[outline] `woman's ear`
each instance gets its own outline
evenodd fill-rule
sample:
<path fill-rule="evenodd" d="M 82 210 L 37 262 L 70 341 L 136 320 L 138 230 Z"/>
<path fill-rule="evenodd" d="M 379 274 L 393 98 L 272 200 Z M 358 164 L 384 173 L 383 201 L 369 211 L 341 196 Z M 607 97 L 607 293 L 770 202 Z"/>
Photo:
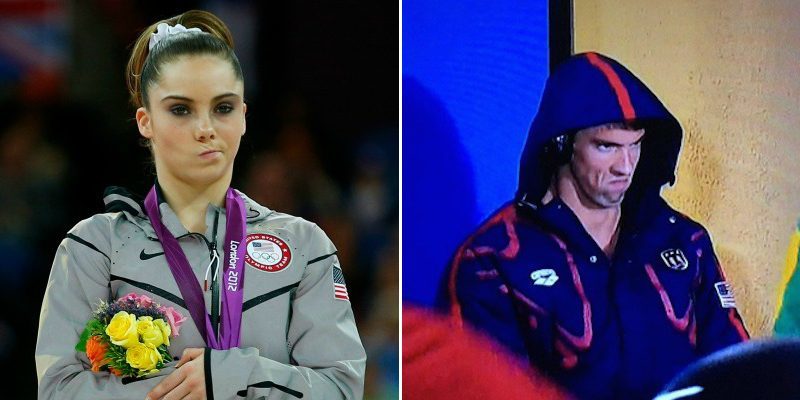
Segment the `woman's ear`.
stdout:
<path fill-rule="evenodd" d="M 136 110 L 136 114 L 135 116 L 140 134 L 144 137 L 148 139 L 152 139 L 152 135 L 151 120 L 148 111 L 143 107 L 141 107 Z"/>
<path fill-rule="evenodd" d="M 242 135 L 244 135 L 246 131 L 246 120 L 247 108 L 247 104 L 245 103 L 243 103 L 243 130 Z"/>

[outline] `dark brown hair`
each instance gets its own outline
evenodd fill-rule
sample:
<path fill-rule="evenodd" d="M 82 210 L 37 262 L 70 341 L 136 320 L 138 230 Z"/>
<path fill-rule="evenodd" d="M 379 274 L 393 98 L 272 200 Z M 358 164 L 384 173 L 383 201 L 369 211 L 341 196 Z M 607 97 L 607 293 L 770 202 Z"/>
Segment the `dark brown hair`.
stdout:
<path fill-rule="evenodd" d="M 242 70 L 238 59 L 233 51 L 234 45 L 232 36 L 227 26 L 215 15 L 205 11 L 191 10 L 174 17 L 156 22 L 145 29 L 134 44 L 132 52 L 126 68 L 126 81 L 131 100 L 135 107 L 147 107 L 149 86 L 158 80 L 160 67 L 184 55 L 215 55 L 230 62 L 236 76 L 239 80 L 243 80 Z M 149 42 L 151 37 L 157 30 L 157 26 L 163 22 L 171 26 L 180 24 L 187 28 L 199 28 L 203 33 L 189 32 L 184 34 L 172 35 L 161 40 L 149 51 Z"/>

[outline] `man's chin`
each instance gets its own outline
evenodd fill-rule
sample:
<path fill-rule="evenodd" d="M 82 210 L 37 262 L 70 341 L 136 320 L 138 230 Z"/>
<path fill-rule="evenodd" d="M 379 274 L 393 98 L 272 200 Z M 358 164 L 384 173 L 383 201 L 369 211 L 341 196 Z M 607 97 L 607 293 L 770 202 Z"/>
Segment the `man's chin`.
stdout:
<path fill-rule="evenodd" d="M 599 196 L 595 198 L 595 202 L 599 205 L 606 208 L 611 208 L 620 206 L 624 199 L 624 192 L 619 194 L 608 194 Z"/>

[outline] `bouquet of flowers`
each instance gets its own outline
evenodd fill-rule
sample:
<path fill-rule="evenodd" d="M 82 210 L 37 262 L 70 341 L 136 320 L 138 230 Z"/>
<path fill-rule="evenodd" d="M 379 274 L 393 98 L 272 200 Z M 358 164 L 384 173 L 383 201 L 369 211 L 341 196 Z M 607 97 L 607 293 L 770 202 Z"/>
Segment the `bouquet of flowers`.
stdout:
<path fill-rule="evenodd" d="M 102 301 L 87 324 L 76 347 L 76 351 L 85 352 L 92 365 L 92 371 L 107 370 L 118 376 L 141 378 L 158 371 L 166 363 L 173 360 L 167 349 L 170 343 L 170 337 L 178 337 L 180 325 L 187 319 L 171 307 L 162 307 L 147 296 L 131 293 L 111 303 Z"/>

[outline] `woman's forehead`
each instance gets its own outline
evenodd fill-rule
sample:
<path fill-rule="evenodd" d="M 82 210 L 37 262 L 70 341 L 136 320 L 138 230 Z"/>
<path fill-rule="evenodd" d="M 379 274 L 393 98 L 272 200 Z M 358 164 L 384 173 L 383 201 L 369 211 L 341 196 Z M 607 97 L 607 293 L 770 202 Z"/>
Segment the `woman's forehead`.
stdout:
<path fill-rule="evenodd" d="M 165 63 L 159 69 L 159 77 L 152 87 L 153 91 L 180 92 L 185 96 L 189 93 L 205 94 L 214 93 L 212 97 L 225 93 L 236 93 L 241 95 L 243 91 L 243 83 L 237 76 L 230 62 L 220 57 L 212 55 L 194 55 L 190 56 L 183 56 Z"/>
<path fill-rule="evenodd" d="M 243 82 L 238 78 L 230 62 L 223 58 L 213 55 L 194 55 L 190 56 L 182 56 L 174 60 L 170 60 L 159 67 L 159 78 L 156 84 L 162 87 L 181 86 L 201 83 L 205 85 L 214 84 L 217 86 L 225 86 L 230 88 L 238 86 L 243 86 Z"/>

